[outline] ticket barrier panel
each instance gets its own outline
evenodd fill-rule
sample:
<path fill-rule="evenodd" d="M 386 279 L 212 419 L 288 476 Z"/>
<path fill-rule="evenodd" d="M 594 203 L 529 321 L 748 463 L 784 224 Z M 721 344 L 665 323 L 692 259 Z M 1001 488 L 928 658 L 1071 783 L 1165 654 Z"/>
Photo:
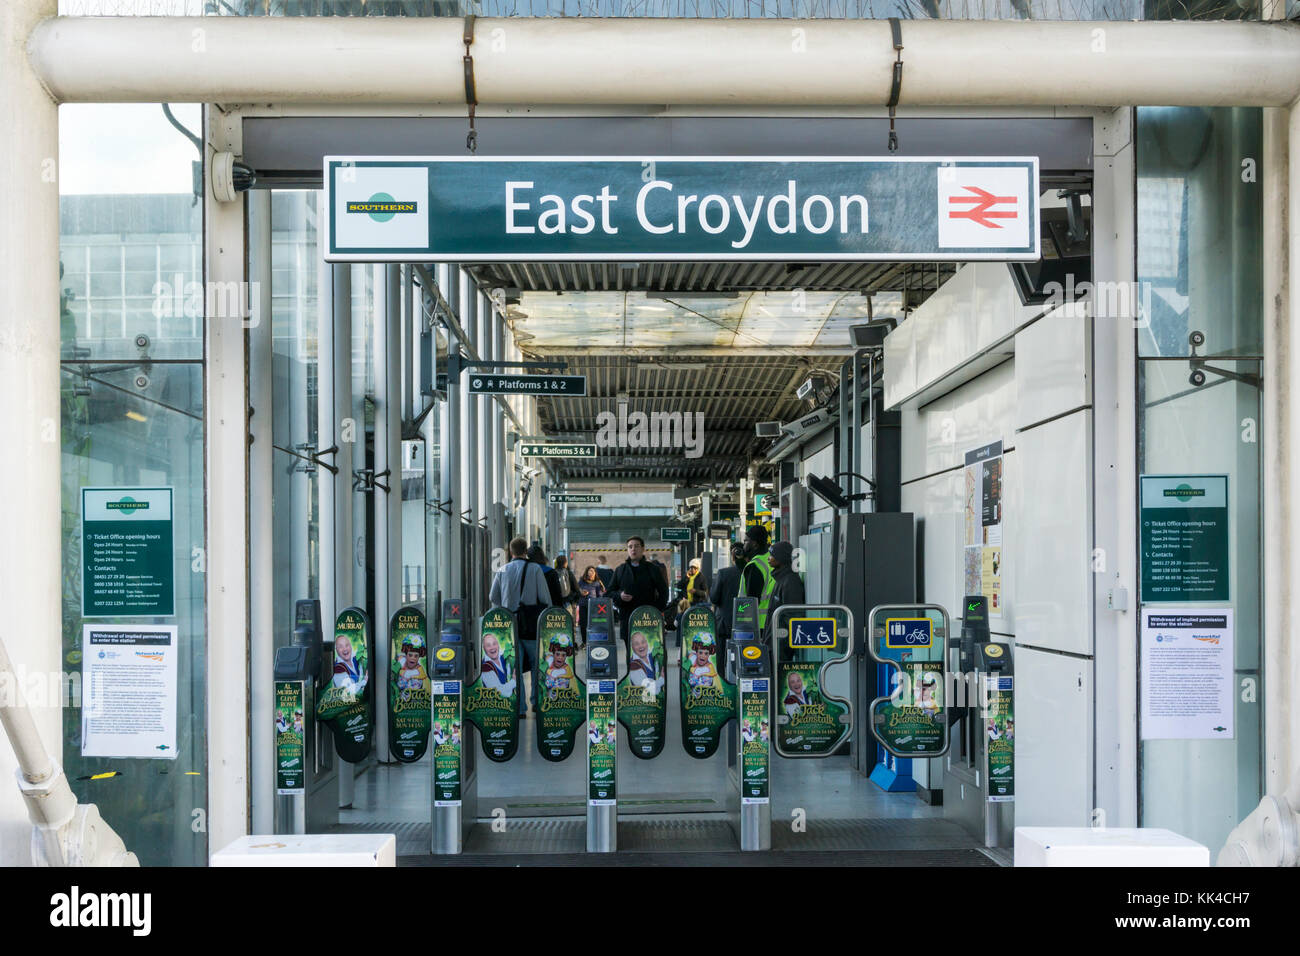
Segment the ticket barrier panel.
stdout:
<path fill-rule="evenodd" d="M 850 689 L 840 695 L 835 686 L 838 680 L 847 684 L 855 640 L 853 611 L 842 605 L 788 605 L 777 608 L 772 614 L 773 698 L 775 714 L 774 729 L 775 750 L 785 758 L 815 758 L 831 756 L 852 739 L 854 708 Z"/>
<path fill-rule="evenodd" d="M 466 640 L 463 611 L 464 603 L 462 599 L 449 599 L 442 602 L 438 641 L 430 656 L 429 677 L 431 692 L 433 759 L 432 764 L 432 854 L 437 855 L 460 854 L 477 816 L 477 779 L 472 725 L 464 719 L 464 691 L 470 670 L 470 650 Z"/>
<path fill-rule="evenodd" d="M 740 597 L 733 602 L 733 630 L 726 647 L 726 679 L 737 687 L 738 720 L 728 724 L 726 743 L 729 782 L 728 801 L 728 819 L 743 851 L 767 850 L 771 848 L 770 764 L 771 714 L 771 650 L 761 639 L 757 621 L 757 599 Z"/>
<path fill-rule="evenodd" d="M 887 753 L 898 758 L 925 759 L 940 757 L 948 752 L 954 701 L 950 701 L 947 674 L 947 653 L 950 631 L 948 613 L 942 606 L 933 604 L 892 604 L 875 606 L 869 614 L 867 630 L 868 649 L 873 659 L 889 668 L 890 677 L 881 690 L 889 694 L 877 697 L 871 702 L 868 723 L 879 746 Z M 891 772 L 883 760 L 872 770 L 871 779 L 885 789 L 889 789 L 882 776 Z"/>
<path fill-rule="evenodd" d="M 317 693 L 330 678 L 323 672 L 327 663 L 332 670 L 332 646 L 323 643 L 321 609 L 319 599 L 298 600 L 295 605 L 295 624 L 289 645 L 276 650 L 273 663 L 276 767 L 273 829 L 276 834 L 299 834 L 321 831 L 338 820 L 337 775 L 329 730 L 315 720 Z"/>
<path fill-rule="evenodd" d="M 611 626 L 611 601 L 606 598 L 591 598 L 588 604 L 588 631 L 585 655 L 587 754 L 586 846 L 588 852 L 614 852 L 617 848 L 617 784 L 616 761 L 617 739 L 617 648 Z"/>
<path fill-rule="evenodd" d="M 964 597 L 960 639 L 950 654 L 954 670 L 964 677 L 965 706 L 955 709 L 951 720 L 954 747 L 947 759 L 945 786 L 945 817 L 959 823 L 988 847 L 1006 847 L 1012 844 L 1014 824 L 1014 664 L 1011 644 L 993 639 L 989 629 L 987 598 L 981 595 Z"/>

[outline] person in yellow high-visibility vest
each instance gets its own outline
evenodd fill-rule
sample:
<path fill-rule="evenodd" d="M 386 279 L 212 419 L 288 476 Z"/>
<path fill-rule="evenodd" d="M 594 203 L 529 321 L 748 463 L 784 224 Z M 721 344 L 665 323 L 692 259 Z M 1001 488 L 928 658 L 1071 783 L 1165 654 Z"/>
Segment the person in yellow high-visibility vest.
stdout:
<path fill-rule="evenodd" d="M 768 546 L 769 540 L 767 530 L 760 525 L 753 525 L 747 529 L 745 549 L 747 561 L 742 573 L 742 592 L 745 596 L 755 598 L 758 602 L 758 621 L 760 633 L 766 635 L 771 601 L 776 586 Z"/>

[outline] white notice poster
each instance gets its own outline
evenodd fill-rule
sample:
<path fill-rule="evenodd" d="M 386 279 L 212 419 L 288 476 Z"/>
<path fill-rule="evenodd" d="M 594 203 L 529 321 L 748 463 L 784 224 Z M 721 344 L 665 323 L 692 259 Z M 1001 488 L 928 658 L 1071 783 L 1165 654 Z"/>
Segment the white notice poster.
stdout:
<path fill-rule="evenodd" d="M 82 756 L 173 759 L 177 754 L 177 627 L 156 625 L 87 625 L 83 628 L 82 691 Z"/>
<path fill-rule="evenodd" d="M 1142 614 L 1141 653 L 1141 733 L 1142 739 L 1231 739 L 1234 735 L 1234 645 L 1233 610 L 1229 608 L 1204 608 L 1185 611 L 1144 607 Z"/>

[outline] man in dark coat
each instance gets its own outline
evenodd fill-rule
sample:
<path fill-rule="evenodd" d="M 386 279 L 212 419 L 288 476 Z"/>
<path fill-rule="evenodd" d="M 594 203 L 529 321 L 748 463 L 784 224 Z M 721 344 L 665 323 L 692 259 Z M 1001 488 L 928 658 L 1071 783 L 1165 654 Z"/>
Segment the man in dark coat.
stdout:
<path fill-rule="evenodd" d="M 623 640 L 627 642 L 627 627 L 632 611 L 643 606 L 650 606 L 658 610 L 663 610 L 668 594 L 666 581 L 660 569 L 645 557 L 643 539 L 634 535 L 627 542 L 628 559 L 615 569 L 608 592 L 614 598 L 622 624 Z"/>

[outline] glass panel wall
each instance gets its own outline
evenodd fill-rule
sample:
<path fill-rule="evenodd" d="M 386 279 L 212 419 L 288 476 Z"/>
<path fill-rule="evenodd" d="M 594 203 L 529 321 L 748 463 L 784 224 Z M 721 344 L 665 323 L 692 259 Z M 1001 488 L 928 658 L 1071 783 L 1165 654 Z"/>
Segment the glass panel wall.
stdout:
<path fill-rule="evenodd" d="M 206 787 L 206 615 L 203 567 L 204 529 L 203 328 L 206 299 L 201 281 L 202 208 L 192 190 L 194 167 L 202 156 L 189 137 L 202 128 L 200 107 L 179 107 L 170 119 L 158 105 L 63 106 L 60 111 L 60 202 L 63 578 L 63 652 L 73 692 L 65 702 L 62 763 L 79 801 L 93 803 L 144 865 L 195 865 L 207 862 Z M 170 754 L 162 743 L 155 759 L 83 756 L 86 747 L 80 676 L 86 654 L 82 639 L 87 625 L 157 625 L 177 628 L 177 672 L 175 713 L 164 703 L 159 718 L 162 727 L 175 720 L 177 744 Z M 83 604 L 87 555 L 83 554 L 82 488 L 114 488 L 112 498 L 139 497 L 140 488 L 170 488 L 172 504 L 170 571 L 175 613 L 109 617 Z"/>
<path fill-rule="evenodd" d="M 278 645 L 287 644 L 296 600 L 319 597 L 321 567 L 319 489 L 321 470 L 311 457 L 317 451 L 319 364 L 319 253 L 317 245 L 317 192 L 308 190 L 272 192 L 271 211 L 272 253 L 273 448 L 273 485 L 274 615 Z"/>
<path fill-rule="evenodd" d="M 1261 794 L 1262 676 L 1261 511 L 1259 446 L 1262 277 L 1261 269 L 1262 213 L 1257 164 L 1262 148 L 1261 111 L 1254 109 L 1143 108 L 1137 111 L 1138 278 L 1142 320 L 1138 329 L 1139 469 L 1142 474 L 1166 476 L 1227 476 L 1226 549 L 1209 552 L 1209 573 L 1226 578 L 1226 600 L 1149 601 L 1142 606 L 1182 613 L 1231 608 L 1234 628 L 1233 727 L 1190 732 L 1190 739 L 1142 739 L 1140 753 L 1140 821 L 1143 826 L 1166 827 L 1217 850 L 1231 828 L 1256 806 Z M 1139 548 L 1139 561 L 1153 560 Z"/>

